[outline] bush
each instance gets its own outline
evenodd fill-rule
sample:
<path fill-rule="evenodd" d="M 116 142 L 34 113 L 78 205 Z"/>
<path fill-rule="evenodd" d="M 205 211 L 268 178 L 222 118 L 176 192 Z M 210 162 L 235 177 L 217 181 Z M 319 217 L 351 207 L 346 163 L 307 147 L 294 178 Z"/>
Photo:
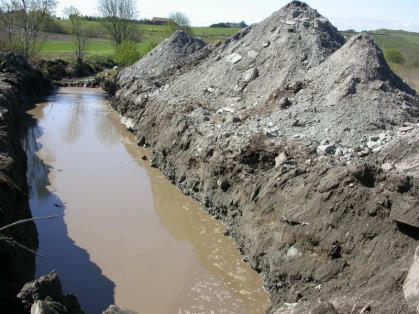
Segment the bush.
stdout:
<path fill-rule="evenodd" d="M 143 52 L 143 55 L 146 55 L 147 54 L 157 46 L 158 45 L 154 42 L 149 42 L 151 43 L 148 43 Z"/>
<path fill-rule="evenodd" d="M 128 66 L 134 63 L 139 59 L 140 59 L 141 55 L 135 43 L 131 42 L 123 42 L 123 43 L 116 47 L 114 58 L 113 58 L 116 64 L 123 66 Z"/>
<path fill-rule="evenodd" d="M 397 49 L 391 48 L 392 49 L 387 49 L 384 54 L 387 61 L 392 63 L 401 64 L 405 63 L 406 59 L 404 57 Z"/>

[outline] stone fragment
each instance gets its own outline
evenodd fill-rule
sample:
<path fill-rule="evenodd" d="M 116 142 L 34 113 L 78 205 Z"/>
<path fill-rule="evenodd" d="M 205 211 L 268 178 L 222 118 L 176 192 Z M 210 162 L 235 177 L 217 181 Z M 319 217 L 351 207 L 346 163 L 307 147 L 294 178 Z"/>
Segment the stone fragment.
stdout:
<path fill-rule="evenodd" d="M 255 50 L 251 50 L 247 53 L 250 58 L 255 59 L 259 56 L 259 52 Z"/>
<path fill-rule="evenodd" d="M 138 314 L 138 313 L 115 305 L 111 305 L 102 313 L 105 314 Z"/>
<path fill-rule="evenodd" d="M 386 172 L 391 170 L 394 169 L 394 165 L 388 162 L 386 163 L 384 163 L 381 167 L 382 170 Z"/>
<path fill-rule="evenodd" d="M 338 314 L 338 312 L 335 307 L 331 303 L 327 302 L 322 302 L 313 308 L 309 313 L 312 314 Z"/>
<path fill-rule="evenodd" d="M 336 149 L 335 145 L 333 144 L 323 144 L 318 146 L 317 151 L 319 154 L 330 155 L 334 154 Z"/>
<path fill-rule="evenodd" d="M 239 54 L 237 53 L 233 53 L 226 57 L 227 62 L 234 64 L 235 64 L 242 60 L 243 57 Z"/>
<path fill-rule="evenodd" d="M 270 44 L 270 41 L 266 41 L 262 43 L 262 47 L 266 48 L 270 46 L 271 42 Z"/>
<path fill-rule="evenodd" d="M 248 83 L 254 80 L 259 77 L 259 72 L 257 68 L 254 67 L 246 71 L 245 72 L 243 76 L 243 81 L 246 83 Z"/>
<path fill-rule="evenodd" d="M 291 103 L 288 98 L 289 97 L 284 97 L 279 101 L 278 106 L 279 104 L 280 108 L 284 109 L 288 108 L 291 104 Z"/>
<path fill-rule="evenodd" d="M 275 159 L 275 168 L 277 168 L 284 164 L 287 160 L 288 157 L 287 156 L 284 152 L 280 153 Z"/>
<path fill-rule="evenodd" d="M 419 245 L 415 252 L 412 264 L 409 271 L 404 283 L 403 288 L 404 296 L 411 310 L 413 311 L 419 308 Z"/>
<path fill-rule="evenodd" d="M 404 133 L 405 133 L 412 130 L 414 127 L 412 126 L 404 126 L 406 127 L 402 127 L 397 130 L 401 132 Z"/>
<path fill-rule="evenodd" d="M 60 314 L 67 313 L 67 311 L 65 307 L 61 304 L 57 302 L 47 301 L 35 301 L 31 308 L 31 314 Z"/>

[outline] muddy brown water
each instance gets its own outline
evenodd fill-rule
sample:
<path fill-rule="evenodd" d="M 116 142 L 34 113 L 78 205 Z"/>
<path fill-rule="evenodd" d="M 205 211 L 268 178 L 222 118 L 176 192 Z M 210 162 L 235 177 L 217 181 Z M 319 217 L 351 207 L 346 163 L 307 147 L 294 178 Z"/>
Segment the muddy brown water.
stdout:
<path fill-rule="evenodd" d="M 28 157 L 28 180 L 30 187 L 30 203 L 33 216 L 59 215 L 58 220 L 37 222 L 40 242 L 39 252 L 43 257 L 38 258 L 36 275 L 41 276 L 54 269 L 59 273 L 65 292 L 77 295 L 87 313 L 99 313 L 110 304 L 116 304 L 144 314 L 183 313 L 265 313 L 269 298 L 262 287 L 261 279 L 242 259 L 232 240 L 223 236 L 225 228 L 221 223 L 213 219 L 192 199 L 183 195 L 142 157 L 148 153 L 137 146 L 134 136 L 119 123 L 119 115 L 111 109 L 102 91 L 90 89 L 63 88 L 28 112 L 28 129 L 24 142 Z"/>

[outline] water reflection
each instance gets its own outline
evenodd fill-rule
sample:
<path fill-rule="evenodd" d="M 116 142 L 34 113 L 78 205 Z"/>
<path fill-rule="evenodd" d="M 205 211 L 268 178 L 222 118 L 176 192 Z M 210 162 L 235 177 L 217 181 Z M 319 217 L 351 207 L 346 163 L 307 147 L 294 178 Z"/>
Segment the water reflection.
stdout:
<path fill-rule="evenodd" d="M 66 224 L 63 219 L 64 215 L 65 205 L 53 192 L 50 183 L 57 171 L 43 161 L 53 164 L 55 159 L 52 151 L 42 147 L 38 140 L 43 134 L 41 127 L 37 125 L 36 120 L 28 116 L 26 121 L 28 125 L 27 134 L 23 141 L 27 156 L 28 164 L 27 178 L 30 189 L 30 206 L 33 216 L 40 216 L 57 215 L 61 218 L 51 221 L 36 222 L 39 235 L 39 253 L 45 257 L 38 257 L 36 263 L 36 277 L 42 276 L 54 269 L 59 273 L 65 293 L 77 294 L 80 302 L 86 313 L 101 313 L 110 304 L 114 304 L 114 283 L 103 275 L 99 267 L 91 261 L 87 251 L 75 245 L 74 241 L 68 237 Z M 43 117 L 43 109 L 37 111 L 39 117 Z M 46 104 L 40 106 L 45 108 Z M 41 160 L 39 154 L 43 156 Z"/>
<path fill-rule="evenodd" d="M 134 136 L 125 130 L 119 122 L 119 116 L 108 107 L 102 93 L 85 89 L 60 89 L 59 93 L 50 99 L 50 103 L 40 105 L 31 112 L 38 121 L 37 127 L 28 133 L 28 151 L 34 150 L 35 159 L 31 163 L 31 184 L 37 192 L 31 195 L 31 204 L 35 215 L 54 213 L 65 214 L 65 218 L 56 225 L 46 222 L 39 223 L 41 252 L 59 252 L 46 261 L 39 261 L 39 271 L 48 271 L 52 268 L 57 268 L 63 278 L 64 287 L 80 296 L 84 307 L 93 306 L 98 301 L 100 305 L 114 303 L 146 314 L 180 313 L 264 313 L 267 301 L 259 276 L 241 261 L 241 257 L 230 239 L 223 237 L 223 226 L 209 217 L 194 201 L 184 195 L 141 159 L 146 152 L 137 147 Z M 89 284 L 78 280 L 79 276 L 87 276 Z M 73 107 L 77 98 L 79 109 Z M 72 129 L 80 124 L 80 131 Z M 36 141 L 41 142 L 43 147 L 37 145 Z"/>
<path fill-rule="evenodd" d="M 64 139 L 66 142 L 71 143 L 77 140 L 81 133 L 83 129 L 85 122 L 85 111 L 82 105 L 83 98 L 83 94 L 79 94 L 75 95 L 70 95 L 66 97 L 71 99 L 67 100 L 73 102 L 73 104 L 71 107 L 71 113 L 69 117 L 67 125 L 64 129 L 65 134 Z M 61 98 L 60 101 L 64 101 Z"/>

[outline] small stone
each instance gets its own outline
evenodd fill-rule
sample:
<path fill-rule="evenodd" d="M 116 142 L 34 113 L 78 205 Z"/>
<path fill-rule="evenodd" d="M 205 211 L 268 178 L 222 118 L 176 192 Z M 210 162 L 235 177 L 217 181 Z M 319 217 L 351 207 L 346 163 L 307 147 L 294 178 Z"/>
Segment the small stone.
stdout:
<path fill-rule="evenodd" d="M 222 110 L 224 111 L 232 114 L 236 112 L 235 111 L 233 108 L 227 107 L 223 107 Z"/>
<path fill-rule="evenodd" d="M 287 253 L 287 257 L 292 257 L 290 258 L 294 257 L 301 256 L 301 254 L 298 249 L 294 246 L 292 246 L 288 249 Z"/>
<path fill-rule="evenodd" d="M 263 42 L 262 46 L 265 48 L 269 47 L 271 43 L 269 42 L 271 41 L 267 41 Z"/>
<path fill-rule="evenodd" d="M 358 151 L 357 156 L 361 158 L 364 157 L 368 156 L 370 153 L 370 151 L 368 150 L 363 150 L 359 152 Z"/>
<path fill-rule="evenodd" d="M 250 58 L 255 59 L 259 56 L 259 52 L 255 50 L 251 50 L 247 53 Z"/>
<path fill-rule="evenodd" d="M 394 165 L 388 162 L 387 162 L 385 163 L 381 166 L 381 169 L 386 172 L 392 170 L 394 167 Z"/>
<path fill-rule="evenodd" d="M 331 303 L 327 302 L 322 302 L 313 308 L 309 313 L 312 314 L 338 314 L 338 312 L 335 307 Z"/>
<path fill-rule="evenodd" d="M 289 97 L 284 97 L 279 101 L 278 106 L 279 104 L 280 108 L 284 109 L 288 108 L 291 104 L 291 103 L 288 98 Z"/>
<path fill-rule="evenodd" d="M 275 167 L 276 169 L 281 166 L 286 162 L 288 158 L 286 154 L 283 152 L 279 154 L 275 159 Z"/>
<path fill-rule="evenodd" d="M 217 183 L 219 188 L 221 188 L 222 191 L 227 192 L 230 187 L 230 183 L 226 180 L 225 179 L 223 180 L 219 179 Z"/>
<path fill-rule="evenodd" d="M 118 307 L 120 306 L 111 305 L 102 313 L 105 314 L 139 314 L 137 313 L 132 311 L 124 308 Z"/>
<path fill-rule="evenodd" d="M 139 139 L 138 144 L 138 146 L 142 146 L 141 147 L 145 145 L 146 143 L 146 141 L 145 136 L 141 136 Z"/>
<path fill-rule="evenodd" d="M 156 157 L 153 157 L 152 161 L 151 162 L 151 167 L 154 168 L 158 168 L 158 162 Z"/>
<path fill-rule="evenodd" d="M 148 160 L 147 156 L 143 155 L 145 156 L 142 156 L 142 159 L 143 161 L 147 161 Z"/>
<path fill-rule="evenodd" d="M 239 54 L 237 53 L 233 53 L 226 57 L 227 62 L 234 64 L 235 64 L 242 60 L 243 57 Z"/>
<path fill-rule="evenodd" d="M 341 255 L 342 248 L 339 242 L 337 241 L 335 241 L 329 249 L 328 254 L 331 258 L 336 259 L 342 256 Z"/>
<path fill-rule="evenodd" d="M 241 121 L 240 117 L 236 116 L 233 116 L 232 118 L 232 122 L 235 123 L 240 123 Z"/>
<path fill-rule="evenodd" d="M 412 126 L 405 126 L 407 127 L 402 127 L 397 130 L 401 132 L 404 133 L 405 133 L 412 130 L 414 127 Z"/>
<path fill-rule="evenodd" d="M 251 68 L 244 73 L 243 77 L 243 81 L 246 83 L 248 83 L 254 80 L 259 77 L 259 72 L 257 68 Z"/>
<path fill-rule="evenodd" d="M 336 148 L 334 144 L 327 144 L 323 145 L 319 145 L 317 149 L 317 152 L 320 153 L 327 155 L 331 155 L 335 153 Z"/>

